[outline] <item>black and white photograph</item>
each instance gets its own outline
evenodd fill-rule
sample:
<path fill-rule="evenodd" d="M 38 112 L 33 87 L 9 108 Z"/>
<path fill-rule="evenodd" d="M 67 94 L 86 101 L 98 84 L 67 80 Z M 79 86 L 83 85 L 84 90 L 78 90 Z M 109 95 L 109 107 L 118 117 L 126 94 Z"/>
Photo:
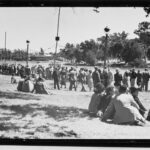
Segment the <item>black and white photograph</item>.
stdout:
<path fill-rule="evenodd" d="M 150 7 L 0 7 L 0 139 L 99 139 L 150 139 L 150 15 Z"/>

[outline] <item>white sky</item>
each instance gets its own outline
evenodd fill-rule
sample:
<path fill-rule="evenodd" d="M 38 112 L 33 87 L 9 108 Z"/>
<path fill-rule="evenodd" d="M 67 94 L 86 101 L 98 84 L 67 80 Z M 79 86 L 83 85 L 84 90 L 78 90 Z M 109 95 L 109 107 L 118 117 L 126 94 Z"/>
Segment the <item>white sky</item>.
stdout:
<path fill-rule="evenodd" d="M 60 37 L 59 45 L 58 49 L 63 47 L 67 42 L 75 44 L 86 40 L 95 39 L 95 40 L 99 37 L 105 34 L 104 29 L 107 25 L 111 29 L 110 34 L 117 32 L 122 32 L 123 30 L 129 33 L 129 38 L 133 38 L 137 36 L 133 32 L 138 26 L 139 22 L 146 21 L 150 21 L 150 17 L 146 18 L 145 16 L 146 14 L 142 8 L 135 8 L 131 7 L 121 8 L 99 8 L 100 12 L 101 13 L 97 13 L 92 10 L 95 8 L 89 8 L 83 7 L 85 8 L 61 8 L 60 25 L 59 35 Z M 26 40 L 30 40 L 30 51 L 32 52 L 39 51 L 41 47 L 46 50 L 46 52 L 55 52 L 55 41 L 58 12 L 58 8 L 49 7 L 45 8 L 37 8 L 33 7 L 29 8 L 30 7 L 24 8 L 23 7 L 17 8 L 4 8 L 0 7 L 0 48 L 4 48 L 4 42 L 5 32 L 7 32 L 7 48 L 12 50 L 18 48 L 22 49 L 26 49 Z"/>

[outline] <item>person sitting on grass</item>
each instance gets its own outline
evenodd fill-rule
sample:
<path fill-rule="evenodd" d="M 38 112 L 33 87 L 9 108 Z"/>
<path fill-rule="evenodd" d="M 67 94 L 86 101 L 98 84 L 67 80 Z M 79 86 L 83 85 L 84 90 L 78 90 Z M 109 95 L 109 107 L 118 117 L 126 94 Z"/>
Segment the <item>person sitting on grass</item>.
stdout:
<path fill-rule="evenodd" d="M 36 81 L 35 85 L 34 86 L 34 90 L 36 94 L 48 94 L 47 89 L 46 91 L 45 87 L 43 83 L 45 81 L 41 78 L 43 77 L 39 77 Z"/>
<path fill-rule="evenodd" d="M 103 97 L 105 88 L 103 84 L 99 82 L 99 83 L 96 84 L 94 90 L 94 94 L 92 95 L 91 100 L 89 104 L 88 110 L 91 116 L 97 116 L 98 111 L 98 107 L 102 97 Z"/>
<path fill-rule="evenodd" d="M 98 111 L 97 115 L 100 117 L 102 117 L 102 116 L 104 113 L 109 104 L 114 97 L 115 99 L 116 93 L 115 95 L 115 90 L 114 86 L 108 86 L 105 91 L 105 95 L 101 98 L 101 100 L 98 106 Z"/>
<path fill-rule="evenodd" d="M 31 76 L 26 76 L 26 77 L 23 82 L 22 85 L 22 91 L 24 92 L 28 92 L 33 93 L 34 89 L 34 84 L 32 80 L 31 81 Z"/>
<path fill-rule="evenodd" d="M 11 84 L 16 84 L 17 82 L 15 77 L 14 74 L 12 74 L 11 79 Z"/>
<path fill-rule="evenodd" d="M 139 90 L 138 88 L 132 87 L 130 88 L 130 92 L 133 97 L 135 101 L 138 105 L 139 107 L 139 111 L 140 113 L 143 117 L 145 117 L 143 116 L 148 117 L 144 115 L 148 114 L 147 113 L 147 110 L 144 106 L 140 100 L 138 96 Z"/>
<path fill-rule="evenodd" d="M 112 119 L 113 123 L 118 124 L 137 125 L 141 125 L 141 126 L 145 125 L 146 121 L 144 117 L 140 114 L 139 109 L 139 107 L 137 103 L 136 103 L 131 95 L 126 93 L 127 89 L 127 87 L 125 86 L 120 86 L 119 91 L 119 95 L 116 96 L 110 103 L 103 115 L 101 120 L 107 123 L 108 119 Z"/>

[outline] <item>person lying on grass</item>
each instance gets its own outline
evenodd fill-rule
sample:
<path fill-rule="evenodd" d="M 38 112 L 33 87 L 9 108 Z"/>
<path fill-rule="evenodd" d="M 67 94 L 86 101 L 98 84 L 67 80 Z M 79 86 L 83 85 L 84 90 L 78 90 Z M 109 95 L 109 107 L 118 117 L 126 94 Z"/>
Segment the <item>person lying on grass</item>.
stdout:
<path fill-rule="evenodd" d="M 139 107 L 137 103 L 136 103 L 131 95 L 126 93 L 127 89 L 127 87 L 125 86 L 121 86 L 119 89 L 119 95 L 116 96 L 110 103 L 103 115 L 101 120 L 106 122 L 109 120 L 107 119 L 112 119 L 113 123 L 117 124 L 121 124 L 138 125 L 144 125 L 146 122 L 145 118 L 141 115 L 139 111 Z"/>
<path fill-rule="evenodd" d="M 103 97 L 104 93 L 104 91 L 105 89 L 103 84 L 99 82 L 100 83 L 97 83 L 94 89 L 94 93 L 91 98 L 91 100 L 89 104 L 88 110 L 91 116 L 97 116 L 98 108 L 98 106 L 100 102 L 102 97 Z"/>

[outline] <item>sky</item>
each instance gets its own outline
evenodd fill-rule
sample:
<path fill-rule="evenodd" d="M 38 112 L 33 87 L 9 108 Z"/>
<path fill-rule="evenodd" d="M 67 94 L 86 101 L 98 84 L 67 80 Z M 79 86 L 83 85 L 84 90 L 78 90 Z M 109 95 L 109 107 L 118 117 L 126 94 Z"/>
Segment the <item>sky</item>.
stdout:
<path fill-rule="evenodd" d="M 60 40 L 58 46 L 58 50 L 64 47 L 66 43 L 71 43 L 75 44 L 80 43 L 86 40 L 94 39 L 95 41 L 99 37 L 105 35 L 104 29 L 107 25 L 110 29 L 109 35 L 115 32 L 120 32 L 125 31 L 129 34 L 128 38 L 135 38 L 134 30 L 138 28 L 138 24 L 143 21 L 150 21 L 150 17 L 146 18 L 146 14 L 142 8 L 124 7 L 114 8 L 116 7 L 100 7 L 98 10 L 101 12 L 99 13 L 94 12 L 92 7 L 70 7 L 66 8 L 62 7 L 60 15 L 60 23 L 59 32 Z M 4 48 L 5 38 L 5 31 L 7 36 L 6 44 L 6 48 L 11 50 L 18 49 L 26 49 L 27 45 L 25 40 L 30 40 L 30 47 L 29 45 L 30 52 L 39 52 L 41 47 L 47 52 L 55 52 L 55 39 L 57 28 L 58 13 L 59 7 L 30 7 L 23 8 L 25 7 L 15 8 L 4 8 L 0 7 L 0 48 Z"/>

